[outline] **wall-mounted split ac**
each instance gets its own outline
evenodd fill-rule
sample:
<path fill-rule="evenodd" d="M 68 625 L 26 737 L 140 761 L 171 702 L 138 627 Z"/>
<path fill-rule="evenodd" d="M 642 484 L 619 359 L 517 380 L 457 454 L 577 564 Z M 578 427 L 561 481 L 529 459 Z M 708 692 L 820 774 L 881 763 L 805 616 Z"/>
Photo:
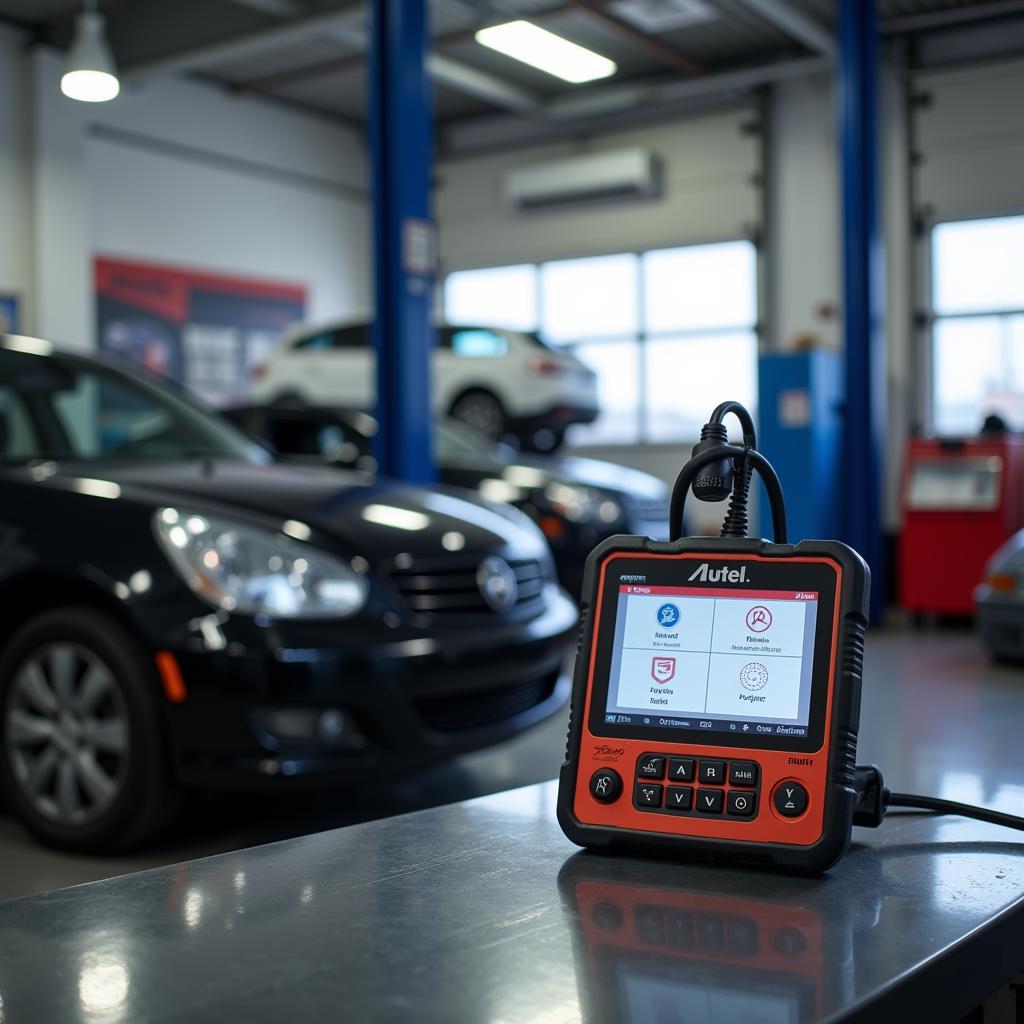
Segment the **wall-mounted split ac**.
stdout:
<path fill-rule="evenodd" d="M 661 194 L 660 162 L 654 154 L 642 149 L 624 149 L 588 154 L 520 167 L 509 172 L 504 179 L 504 199 L 506 204 L 517 210 L 532 210 L 619 198 L 655 197 Z"/>

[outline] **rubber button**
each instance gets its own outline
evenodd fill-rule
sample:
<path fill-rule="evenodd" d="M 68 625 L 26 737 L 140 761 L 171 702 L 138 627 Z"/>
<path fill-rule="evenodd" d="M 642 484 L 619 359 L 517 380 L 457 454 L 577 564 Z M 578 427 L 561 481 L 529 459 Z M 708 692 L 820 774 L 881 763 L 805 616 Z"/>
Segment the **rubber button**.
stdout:
<path fill-rule="evenodd" d="M 637 806 L 643 808 L 660 807 L 662 802 L 662 793 L 663 789 L 662 784 L 638 782 L 635 787 L 634 792 L 634 801 Z"/>
<path fill-rule="evenodd" d="M 700 782 L 705 784 L 720 785 L 724 784 L 725 780 L 725 765 L 723 761 L 701 760 L 699 766 L 698 778 Z"/>
<path fill-rule="evenodd" d="M 696 808 L 698 812 L 709 814 L 721 814 L 723 807 L 724 791 L 719 789 L 710 789 L 702 788 L 697 790 L 696 801 Z"/>
<path fill-rule="evenodd" d="M 666 758 L 662 755 L 644 753 L 639 759 L 637 765 L 637 775 L 642 778 L 659 779 L 663 778 L 665 770 L 665 764 Z"/>
<path fill-rule="evenodd" d="M 738 790 L 730 790 L 727 801 L 727 813 L 732 816 L 747 817 L 753 815 L 755 804 L 755 794 Z"/>
<path fill-rule="evenodd" d="M 593 772 L 589 784 L 589 790 L 594 799 L 602 803 L 611 803 L 621 795 L 623 788 L 621 777 L 613 769 L 606 768 Z"/>
<path fill-rule="evenodd" d="M 758 782 L 759 769 L 757 764 L 753 762 L 742 762 L 738 761 L 729 763 L 729 785 L 741 787 L 755 787 Z"/>
<path fill-rule="evenodd" d="M 693 793 L 693 789 L 689 787 L 681 787 L 669 786 L 667 790 L 666 801 L 666 808 L 671 811 L 688 811 L 692 808 Z"/>
<path fill-rule="evenodd" d="M 785 817 L 797 817 L 805 811 L 809 798 L 807 790 L 800 783 L 792 781 L 785 781 L 776 788 L 773 798 L 774 805 L 779 814 Z"/>
<path fill-rule="evenodd" d="M 669 769 L 668 776 L 670 781 L 681 782 L 692 782 L 694 778 L 695 763 L 693 758 L 673 758 L 669 758 Z"/>

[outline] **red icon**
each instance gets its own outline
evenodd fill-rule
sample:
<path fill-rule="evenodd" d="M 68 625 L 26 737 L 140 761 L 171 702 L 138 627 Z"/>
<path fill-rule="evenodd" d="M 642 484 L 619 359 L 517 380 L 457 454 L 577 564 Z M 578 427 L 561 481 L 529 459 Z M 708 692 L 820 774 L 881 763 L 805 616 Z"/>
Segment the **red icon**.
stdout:
<path fill-rule="evenodd" d="M 758 605 L 749 610 L 746 616 L 746 624 L 749 629 L 754 632 L 762 632 L 768 629 L 772 624 L 773 619 L 770 611 L 766 607 Z"/>
<path fill-rule="evenodd" d="M 656 656 L 652 660 L 651 673 L 652 677 L 656 682 L 664 684 L 674 678 L 676 667 L 676 657 Z"/>

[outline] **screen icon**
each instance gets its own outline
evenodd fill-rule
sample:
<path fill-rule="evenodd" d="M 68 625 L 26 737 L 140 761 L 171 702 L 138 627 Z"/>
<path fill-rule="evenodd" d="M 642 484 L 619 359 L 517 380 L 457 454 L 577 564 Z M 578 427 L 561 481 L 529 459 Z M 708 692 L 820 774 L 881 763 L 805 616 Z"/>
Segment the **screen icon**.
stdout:
<path fill-rule="evenodd" d="M 662 684 L 667 683 L 674 678 L 676 670 L 676 657 L 656 656 L 652 658 L 651 672 L 652 678 L 657 682 Z"/>
<path fill-rule="evenodd" d="M 772 624 L 773 619 L 770 610 L 764 606 L 758 605 L 750 609 L 746 616 L 746 625 L 751 631 L 760 633 L 768 629 Z"/>
<path fill-rule="evenodd" d="M 667 602 L 658 607 L 657 618 L 659 626 L 666 629 L 673 629 L 678 626 L 680 618 L 680 614 L 678 606 L 670 602 Z"/>
<path fill-rule="evenodd" d="M 744 689 L 753 692 L 761 690 L 766 684 L 768 680 L 768 672 L 765 666 L 759 662 L 750 662 L 743 667 L 740 672 L 740 682 Z"/>

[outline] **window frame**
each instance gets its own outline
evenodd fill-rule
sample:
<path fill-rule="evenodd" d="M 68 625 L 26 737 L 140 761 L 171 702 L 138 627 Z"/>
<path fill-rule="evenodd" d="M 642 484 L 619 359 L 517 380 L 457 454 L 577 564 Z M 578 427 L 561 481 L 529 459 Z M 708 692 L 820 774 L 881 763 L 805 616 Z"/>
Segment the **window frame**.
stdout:
<path fill-rule="evenodd" d="M 918 349 L 915 360 L 919 380 L 925 382 L 917 401 L 917 421 L 927 426 L 927 432 L 937 436 L 937 387 L 936 366 L 937 324 L 946 321 L 993 317 L 1001 322 L 1015 316 L 1024 316 L 1024 309 L 984 309 L 963 313 L 938 313 L 935 291 L 935 232 L 941 225 L 969 222 L 1024 217 L 1024 205 L 964 211 L 953 214 L 931 215 L 921 221 L 918 235 L 919 253 L 917 261 L 918 283 L 918 295 L 924 299 L 915 318 L 917 329 L 913 332 Z"/>
<path fill-rule="evenodd" d="M 533 262 L 517 261 L 508 266 L 529 266 L 533 267 L 537 325 L 534 332 L 553 350 L 575 354 L 577 346 L 631 341 L 636 344 L 639 393 L 636 409 L 636 441 L 587 441 L 573 446 L 583 449 L 648 448 L 672 447 L 697 438 L 681 438 L 675 441 L 650 440 L 648 431 L 647 368 L 647 345 L 649 341 L 672 338 L 684 341 L 690 338 L 705 338 L 716 335 L 729 335 L 748 331 L 753 335 L 756 355 L 760 354 L 765 326 L 765 295 L 763 261 L 763 246 L 759 237 L 718 236 L 670 243 L 661 243 L 643 248 L 631 248 L 555 256 Z M 740 242 L 748 243 L 753 249 L 754 263 L 753 286 L 755 290 L 755 322 L 748 327 L 736 325 L 666 331 L 648 331 L 645 310 L 646 277 L 642 259 L 646 253 L 685 248 L 695 248 Z M 637 261 L 637 331 L 634 335 L 613 334 L 586 337 L 563 343 L 549 341 L 541 330 L 544 313 L 544 300 L 541 269 L 544 264 L 580 259 L 592 259 L 631 254 Z M 455 273 L 498 268 L 506 264 L 489 264 L 485 266 L 454 268 L 445 272 L 441 285 L 442 304 L 448 277 Z"/>

